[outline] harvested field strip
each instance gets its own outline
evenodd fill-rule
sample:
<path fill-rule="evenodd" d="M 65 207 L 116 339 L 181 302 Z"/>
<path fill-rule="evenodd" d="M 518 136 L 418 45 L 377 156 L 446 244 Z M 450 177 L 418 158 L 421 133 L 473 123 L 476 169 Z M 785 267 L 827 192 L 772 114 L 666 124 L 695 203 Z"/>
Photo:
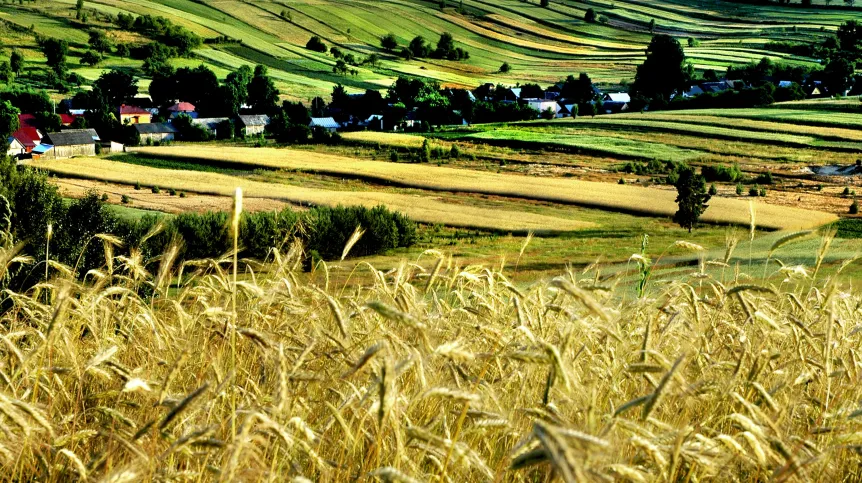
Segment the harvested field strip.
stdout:
<path fill-rule="evenodd" d="M 539 127 L 543 126 L 566 127 L 582 127 L 586 125 L 600 126 L 615 129 L 670 132 L 684 134 L 693 134 L 722 139 L 739 140 L 772 144 L 811 147 L 815 141 L 814 137 L 786 134 L 768 133 L 709 125 L 692 125 L 687 122 L 672 122 L 653 120 L 606 118 L 599 117 L 592 119 L 583 118 L 570 121 L 539 123 L 532 123 L 528 125 Z"/>
<path fill-rule="evenodd" d="M 683 120 L 676 114 L 653 113 L 642 115 L 636 117 L 652 121 L 682 122 L 690 124 L 725 127 L 737 130 L 741 129 L 781 134 L 785 133 L 807 135 L 813 136 L 825 139 L 844 141 L 862 141 L 862 131 L 853 129 L 820 127 L 787 123 L 736 118 L 731 120 L 717 116 L 686 116 Z"/>
<path fill-rule="evenodd" d="M 417 222 L 460 227 L 519 232 L 533 231 L 550 233 L 592 228 L 595 224 L 562 218 L 522 212 L 473 207 L 460 204 L 441 202 L 431 196 L 415 196 L 392 193 L 365 191 L 339 191 L 315 189 L 254 181 L 217 173 L 144 167 L 96 158 L 79 158 L 72 160 L 32 161 L 31 166 L 68 177 L 99 180 L 130 185 L 139 182 L 145 185 L 204 194 L 231 196 L 236 187 L 242 187 L 246 197 L 281 200 L 299 204 L 335 206 L 340 205 L 360 205 L 371 207 L 383 204 L 393 210 L 400 211 Z"/>
<path fill-rule="evenodd" d="M 366 144 L 371 144 L 378 143 L 385 146 L 390 146 L 410 148 L 417 148 L 422 146 L 423 142 L 426 138 L 419 135 L 415 135 L 395 133 L 366 131 L 359 131 L 355 132 L 348 132 L 341 134 L 342 138 L 348 141 L 358 142 Z"/>
<path fill-rule="evenodd" d="M 496 195 L 579 205 L 653 216 L 669 216 L 676 212 L 675 191 L 565 179 L 500 174 L 453 168 L 359 160 L 344 157 L 284 149 L 205 147 L 187 148 L 186 147 L 137 148 L 136 152 L 154 156 L 206 160 L 258 167 L 299 170 L 380 180 L 423 189 Z M 771 229 L 803 229 L 821 225 L 836 219 L 834 215 L 821 212 L 757 203 L 758 226 Z M 749 205 L 747 201 L 715 197 L 702 219 L 715 223 L 747 225 L 749 221 Z"/>
<path fill-rule="evenodd" d="M 702 156 L 704 152 L 680 148 L 664 144 L 630 140 L 619 137 L 596 135 L 568 135 L 550 132 L 539 132 L 522 129 L 496 129 L 467 135 L 464 140 L 475 140 L 491 144 L 499 144 L 514 147 L 518 146 L 541 147 L 550 145 L 560 147 L 580 153 L 612 156 L 625 159 L 658 159 L 664 161 L 688 161 Z"/>

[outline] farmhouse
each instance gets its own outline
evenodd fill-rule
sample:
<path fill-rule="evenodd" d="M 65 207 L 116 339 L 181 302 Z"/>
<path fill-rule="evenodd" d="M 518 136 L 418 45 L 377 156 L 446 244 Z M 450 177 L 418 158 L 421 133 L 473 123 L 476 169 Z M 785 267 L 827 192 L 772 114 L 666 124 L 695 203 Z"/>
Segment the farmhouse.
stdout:
<path fill-rule="evenodd" d="M 101 140 L 94 129 L 79 129 L 77 130 L 68 130 L 54 133 L 50 133 L 45 136 L 43 144 L 52 145 L 54 149 L 42 156 L 58 159 L 69 158 L 77 156 L 95 156 L 96 152 L 96 143 Z"/>
<path fill-rule="evenodd" d="M 15 131 L 11 136 L 24 146 L 26 154 L 30 152 L 40 143 L 43 136 L 41 132 L 37 129 L 32 127 L 22 127 Z"/>
<path fill-rule="evenodd" d="M 240 128 L 244 129 L 245 135 L 250 136 L 254 136 L 263 134 L 266 126 L 270 123 L 270 118 L 266 115 L 238 115 L 238 124 Z"/>
<path fill-rule="evenodd" d="M 577 105 L 572 103 L 568 103 L 564 104 L 562 103 L 558 103 L 558 109 L 556 112 L 556 117 L 559 118 L 572 117 L 577 111 Z"/>
<path fill-rule="evenodd" d="M 549 109 L 556 115 L 559 109 L 559 105 L 556 100 L 536 99 L 524 99 L 528 106 L 536 110 L 541 114 Z"/>
<path fill-rule="evenodd" d="M 192 120 L 192 123 L 205 129 L 214 137 L 218 137 L 218 130 L 219 126 L 223 123 L 229 122 L 229 118 L 198 118 Z M 226 133 L 221 133 L 224 135 Z"/>
<path fill-rule="evenodd" d="M 384 127 L 383 122 L 383 115 L 379 114 L 374 114 L 365 120 L 360 122 L 360 126 L 366 127 L 369 129 L 382 131 Z"/>
<path fill-rule="evenodd" d="M 170 118 L 172 119 L 182 114 L 188 115 L 193 118 L 197 118 L 199 116 L 195 111 L 196 107 L 192 104 L 187 102 L 179 102 L 167 108 L 168 112 L 170 112 Z"/>
<path fill-rule="evenodd" d="M 15 158 L 26 153 L 25 146 L 21 142 L 14 138 L 11 135 L 8 139 L 8 143 L 7 156 Z"/>
<path fill-rule="evenodd" d="M 606 101 L 601 104 L 601 108 L 604 113 L 609 114 L 624 112 L 629 110 L 629 104 L 625 102 L 613 101 Z"/>
<path fill-rule="evenodd" d="M 152 143 L 158 141 L 173 140 L 177 132 L 177 129 L 169 123 L 150 123 L 146 124 L 136 124 L 134 127 L 137 133 L 140 137 L 142 143 Z"/>
<path fill-rule="evenodd" d="M 496 94 L 502 102 L 517 102 L 521 97 L 522 88 L 506 88 Z"/>
<path fill-rule="evenodd" d="M 151 123 L 152 115 L 148 110 L 135 106 L 128 106 L 124 104 L 119 107 L 120 120 L 122 124 L 134 124 Z"/>
<path fill-rule="evenodd" d="M 604 101 L 619 102 L 627 104 L 631 102 L 630 94 L 622 92 L 616 93 L 606 93 L 604 96 Z"/>
<path fill-rule="evenodd" d="M 321 128 L 329 132 L 335 132 L 340 126 L 332 117 L 318 118 L 313 117 L 310 122 L 309 127 L 313 129 L 316 128 Z"/>

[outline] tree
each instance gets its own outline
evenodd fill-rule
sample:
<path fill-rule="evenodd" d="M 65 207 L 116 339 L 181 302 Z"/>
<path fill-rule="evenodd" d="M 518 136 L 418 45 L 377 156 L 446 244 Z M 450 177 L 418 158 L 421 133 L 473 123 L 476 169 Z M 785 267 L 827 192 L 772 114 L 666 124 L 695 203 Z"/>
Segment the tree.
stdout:
<path fill-rule="evenodd" d="M 84 5 L 84 0 L 77 0 L 76 3 L 76 19 L 82 19 L 82 12 Z"/>
<path fill-rule="evenodd" d="M 109 107 L 115 107 L 130 102 L 137 95 L 138 91 L 137 81 L 132 74 L 117 70 L 113 70 L 103 73 L 94 83 L 94 89 Z"/>
<path fill-rule="evenodd" d="M 13 50 L 10 56 L 10 67 L 16 76 L 19 76 L 23 68 L 24 62 L 24 58 L 18 50 Z"/>
<path fill-rule="evenodd" d="M 577 104 L 584 104 L 596 100 L 597 96 L 593 88 L 593 84 L 588 74 L 584 73 L 580 73 L 579 77 L 576 79 L 571 75 L 567 77 L 563 84 L 560 95 L 564 99 L 573 101 Z"/>
<path fill-rule="evenodd" d="M 44 111 L 35 113 L 36 123 L 39 127 L 39 128 L 45 132 L 57 132 L 61 130 L 62 126 L 62 120 L 59 115 L 53 113 L 48 111 Z"/>
<path fill-rule="evenodd" d="M 430 52 L 430 47 L 422 36 L 417 36 L 409 44 L 408 48 L 414 58 L 424 58 L 428 56 Z"/>
<path fill-rule="evenodd" d="M 116 45 L 116 50 L 115 52 L 117 56 L 122 57 L 124 58 L 129 56 L 130 54 L 130 50 L 128 45 L 123 43 Z"/>
<path fill-rule="evenodd" d="M 588 8 L 585 13 L 584 18 L 585 21 L 591 23 L 595 23 L 596 21 L 597 16 L 596 12 L 594 8 Z"/>
<path fill-rule="evenodd" d="M 94 66 L 98 64 L 103 60 L 101 54 L 93 50 L 89 50 L 83 54 L 81 58 L 81 64 L 87 65 Z"/>
<path fill-rule="evenodd" d="M 676 223 L 690 232 L 697 224 L 700 217 L 709 205 L 705 204 L 710 200 L 711 196 L 707 191 L 705 180 L 703 176 L 695 173 L 694 169 L 689 167 L 682 167 L 678 172 L 678 179 L 675 184 L 678 194 L 676 200 L 678 205 L 678 209 L 673 218 Z"/>
<path fill-rule="evenodd" d="M 315 35 L 310 38 L 306 45 L 307 49 L 321 53 L 327 52 L 327 48 L 326 44 L 322 41 L 320 37 Z"/>
<path fill-rule="evenodd" d="M 112 43 L 107 37 L 104 31 L 94 29 L 89 31 L 89 44 L 92 49 L 98 52 L 103 53 L 109 52 L 112 48 Z"/>
<path fill-rule="evenodd" d="M 631 93 L 635 97 L 647 100 L 655 100 L 660 99 L 666 102 L 670 100 L 672 94 L 684 92 L 689 87 L 693 72 L 692 66 L 687 63 L 683 49 L 677 40 L 667 35 L 661 34 L 653 37 L 646 51 L 646 58 L 643 64 L 638 66 L 634 82 L 631 87 Z"/>
<path fill-rule="evenodd" d="M 268 76 L 268 70 L 266 66 L 261 65 L 257 65 L 254 70 L 254 74 L 248 85 L 248 98 L 247 102 L 251 107 L 252 112 L 258 114 L 268 114 L 274 112 L 277 108 L 280 93 L 272 81 Z"/>
<path fill-rule="evenodd" d="M 469 58 L 468 53 L 463 49 L 456 47 L 452 35 L 446 32 L 441 35 L 436 48 L 432 54 L 435 58 L 459 61 L 463 59 Z"/>
<path fill-rule="evenodd" d="M 339 58 L 336 62 L 335 66 L 333 67 L 333 71 L 334 73 L 343 75 L 348 73 L 349 69 L 349 68 L 347 64 L 344 60 L 340 59 Z"/>
<path fill-rule="evenodd" d="M 68 44 L 66 40 L 60 40 L 53 38 L 47 38 L 41 44 L 42 50 L 47 59 L 47 65 L 50 67 L 59 75 L 65 72 L 65 67 L 66 57 L 68 53 Z"/>
<path fill-rule="evenodd" d="M 656 25 L 655 19 L 651 19 L 649 23 L 649 29 L 650 33 L 654 33 Z"/>
<path fill-rule="evenodd" d="M 176 100 L 188 102 L 194 105 L 198 113 L 203 117 L 210 117 L 216 114 L 223 106 L 223 100 L 218 97 L 221 92 L 217 76 L 203 64 L 193 68 L 184 67 L 177 70 L 173 77 L 175 88 L 174 96 Z"/>
<path fill-rule="evenodd" d="M 20 111 L 7 101 L 4 100 L 0 100 L 0 142 L 8 148 L 8 139 L 19 127 L 19 116 Z"/>
<path fill-rule="evenodd" d="M 548 7 L 549 5 L 549 0 L 540 0 L 540 5 L 543 7 Z"/>
<path fill-rule="evenodd" d="M 382 37 L 380 43 L 381 41 L 381 47 L 385 50 L 390 53 L 395 50 L 398 46 L 397 40 L 394 34 L 390 33 Z"/>
<path fill-rule="evenodd" d="M 8 61 L 0 61 L 0 81 L 7 83 L 7 84 L 11 82 L 14 76 L 12 69 Z"/>
<path fill-rule="evenodd" d="M 843 94 L 853 85 L 855 71 L 852 63 L 846 58 L 831 59 L 823 71 L 824 82 L 830 94 Z"/>
<path fill-rule="evenodd" d="M 228 74 L 222 87 L 222 96 L 225 113 L 235 114 L 239 113 L 242 105 L 245 104 L 248 98 L 248 87 L 253 75 L 251 68 L 246 65 L 242 65 L 238 70 Z"/>
<path fill-rule="evenodd" d="M 506 62 L 504 62 L 501 66 L 499 70 L 500 73 L 507 73 L 511 71 L 511 66 Z"/>
<path fill-rule="evenodd" d="M 314 97 L 311 103 L 311 113 L 312 117 L 325 117 L 326 109 L 326 103 L 324 99 L 320 97 Z"/>

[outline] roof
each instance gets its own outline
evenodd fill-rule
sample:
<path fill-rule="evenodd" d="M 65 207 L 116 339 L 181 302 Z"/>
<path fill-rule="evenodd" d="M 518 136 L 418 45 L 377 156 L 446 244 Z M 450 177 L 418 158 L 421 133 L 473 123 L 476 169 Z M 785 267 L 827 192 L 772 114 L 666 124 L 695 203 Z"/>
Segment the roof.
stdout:
<path fill-rule="evenodd" d="M 32 153 L 35 154 L 43 154 L 52 149 L 53 149 L 54 146 L 49 144 L 39 144 L 33 149 Z"/>
<path fill-rule="evenodd" d="M 195 125 L 201 126 L 205 127 L 209 129 L 217 129 L 218 124 L 230 120 L 227 118 L 199 118 L 197 119 L 193 119 L 192 122 Z"/>
<path fill-rule="evenodd" d="M 265 115 L 238 115 L 239 119 L 244 126 L 264 126 L 268 125 L 270 121 L 269 116 Z"/>
<path fill-rule="evenodd" d="M 19 114 L 18 119 L 19 117 L 19 127 L 23 128 L 28 127 L 37 128 L 38 124 L 34 115 L 30 114 Z"/>
<path fill-rule="evenodd" d="M 520 98 L 521 96 L 522 89 L 520 88 L 510 88 L 511 93 L 517 98 Z"/>
<path fill-rule="evenodd" d="M 631 102 L 630 94 L 621 92 L 619 93 L 606 93 L 605 95 L 608 100 L 615 102 L 621 102 L 626 103 Z"/>
<path fill-rule="evenodd" d="M 185 115 L 190 117 L 193 119 L 197 119 L 199 115 L 197 112 L 191 111 L 171 111 L 169 118 L 174 119 L 180 116 L 181 115 Z"/>
<path fill-rule="evenodd" d="M 33 147 L 37 145 L 42 138 L 42 134 L 35 128 L 31 127 L 22 127 L 14 132 L 12 136 L 20 142 L 26 147 Z"/>
<path fill-rule="evenodd" d="M 54 146 L 63 146 L 80 145 L 93 144 L 100 139 L 97 133 L 94 129 L 77 129 L 73 130 L 68 130 L 54 133 L 50 133 L 45 136 L 46 144 L 50 144 Z"/>
<path fill-rule="evenodd" d="M 59 114 L 61 121 L 62 124 L 72 124 L 78 116 L 67 114 Z"/>
<path fill-rule="evenodd" d="M 372 114 L 372 115 L 368 117 L 365 121 L 366 122 L 371 122 L 377 120 L 382 120 L 384 116 L 381 114 Z"/>
<path fill-rule="evenodd" d="M 793 83 L 792 81 L 784 80 L 783 80 L 778 83 L 778 87 L 791 87 Z"/>
<path fill-rule="evenodd" d="M 121 115 L 131 115 L 150 114 L 151 111 L 135 106 L 120 105 L 119 111 Z"/>
<path fill-rule="evenodd" d="M 195 107 L 193 104 L 186 102 L 178 102 L 168 108 L 168 111 L 175 112 L 191 112 L 195 111 Z"/>
<path fill-rule="evenodd" d="M 134 128 L 138 134 L 154 134 L 177 133 L 177 129 L 172 125 L 168 123 L 142 123 L 140 124 L 134 124 Z"/>
<path fill-rule="evenodd" d="M 20 149 L 26 147 L 21 142 L 12 136 L 11 135 L 8 139 L 9 149 Z M 17 143 L 17 147 L 15 146 Z"/>
<path fill-rule="evenodd" d="M 312 117 L 309 125 L 312 127 L 320 127 L 328 129 L 336 129 L 341 126 L 331 117 L 320 118 L 316 118 Z"/>

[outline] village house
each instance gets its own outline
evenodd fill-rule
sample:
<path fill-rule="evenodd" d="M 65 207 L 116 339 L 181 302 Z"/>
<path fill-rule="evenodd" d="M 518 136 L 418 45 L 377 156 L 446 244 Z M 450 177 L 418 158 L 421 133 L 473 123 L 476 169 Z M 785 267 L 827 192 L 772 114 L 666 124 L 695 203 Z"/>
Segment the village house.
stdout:
<path fill-rule="evenodd" d="M 246 136 L 255 136 L 264 134 L 266 126 L 270 123 L 270 118 L 266 115 L 239 115 L 237 121 L 240 128 L 243 129 Z"/>
<path fill-rule="evenodd" d="M 171 119 L 175 118 L 181 114 L 185 114 L 197 119 L 198 115 L 195 111 L 196 107 L 192 104 L 187 102 L 178 102 L 167 108 L 167 110 Z"/>
<path fill-rule="evenodd" d="M 205 129 L 206 129 L 209 134 L 215 137 L 218 137 L 218 133 L 219 125 L 229 121 L 229 118 L 198 118 L 192 120 L 192 124 L 196 125 Z M 223 135 L 226 133 L 222 133 Z"/>
<path fill-rule="evenodd" d="M 554 114 L 556 116 L 559 109 L 559 105 L 556 100 L 538 99 L 524 99 L 528 106 L 538 111 L 540 115 L 550 109 Z"/>
<path fill-rule="evenodd" d="M 556 118 L 563 118 L 572 117 L 576 115 L 577 111 L 577 105 L 573 103 L 558 103 L 558 108 L 556 112 Z"/>
<path fill-rule="evenodd" d="M 152 119 L 152 115 L 150 111 L 136 106 L 129 106 L 122 104 L 119 109 L 120 118 L 119 119 L 122 124 L 139 124 L 150 123 Z"/>
<path fill-rule="evenodd" d="M 24 147 L 26 153 L 30 153 L 36 146 L 40 144 L 43 137 L 43 134 L 37 129 L 33 127 L 21 127 L 12 134 L 12 137 Z"/>
<path fill-rule="evenodd" d="M 54 147 L 47 153 L 42 156 L 57 159 L 69 158 L 77 156 L 96 156 L 96 143 L 101 140 L 94 129 L 77 129 L 75 130 L 69 130 L 47 134 L 43 139 L 42 145 L 46 145 Z"/>
<path fill-rule="evenodd" d="M 332 117 L 318 118 L 312 117 L 310 122 L 309 127 L 313 129 L 316 128 L 321 128 L 329 132 L 335 132 L 340 126 Z"/>
<path fill-rule="evenodd" d="M 7 139 L 8 143 L 7 156 L 17 158 L 23 155 L 27 152 L 24 145 L 22 143 L 12 136 Z"/>
<path fill-rule="evenodd" d="M 615 93 L 605 93 L 603 101 L 608 101 L 618 103 L 616 102 L 627 104 L 631 102 L 631 98 L 629 94 L 624 92 L 619 92 Z"/>
<path fill-rule="evenodd" d="M 379 114 L 375 114 L 370 116 L 364 121 L 360 122 L 360 126 L 365 127 L 372 130 L 382 131 L 384 128 L 383 119 L 383 115 Z"/>
<path fill-rule="evenodd" d="M 141 140 L 141 144 L 151 144 L 155 142 L 158 142 L 174 140 L 177 132 L 177 129 L 172 125 L 168 123 L 148 123 L 146 124 L 135 124 L 134 127 Z"/>

